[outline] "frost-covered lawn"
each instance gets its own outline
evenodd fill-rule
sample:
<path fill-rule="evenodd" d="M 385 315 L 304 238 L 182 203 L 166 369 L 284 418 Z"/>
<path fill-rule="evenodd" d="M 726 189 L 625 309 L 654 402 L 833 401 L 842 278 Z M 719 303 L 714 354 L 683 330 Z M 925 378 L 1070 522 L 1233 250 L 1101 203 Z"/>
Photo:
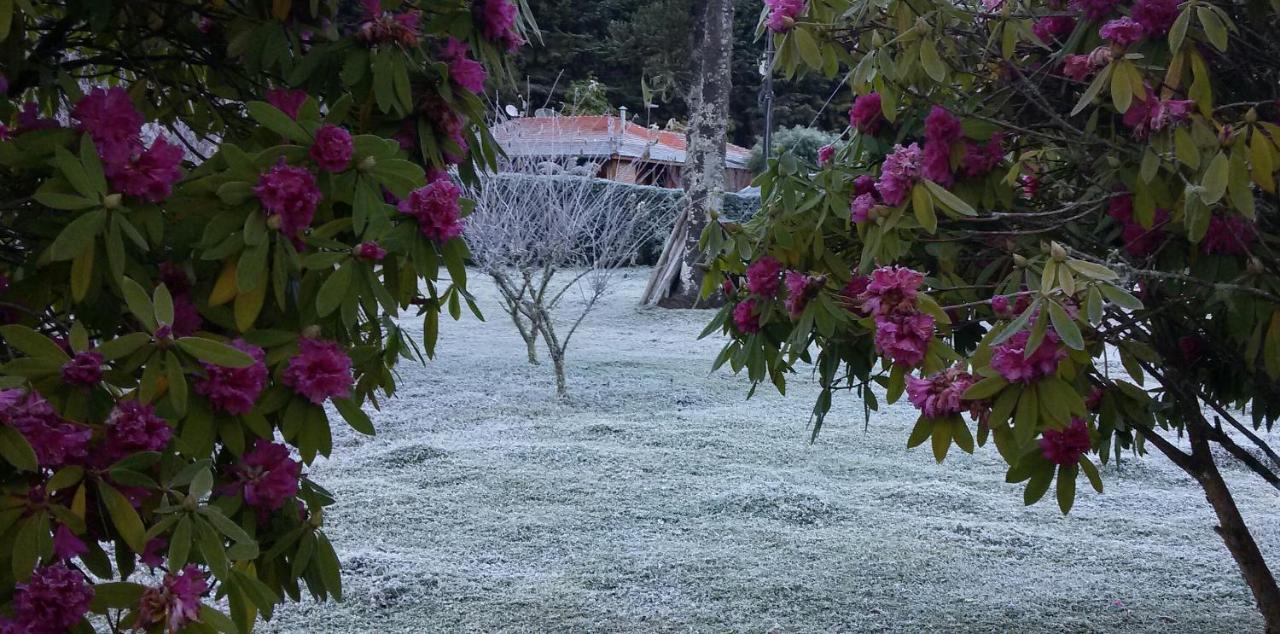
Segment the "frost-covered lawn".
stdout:
<path fill-rule="evenodd" d="M 908 453 L 904 444 L 915 413 L 904 403 L 880 413 L 864 432 L 859 404 L 845 397 L 815 446 L 807 443 L 806 416 L 815 391 L 797 376 L 786 399 L 766 389 L 747 402 L 745 378 L 707 373 L 721 340 L 695 341 L 710 313 L 636 309 L 646 271 L 636 270 L 585 325 L 570 353 L 570 401 L 557 402 L 549 368 L 527 366 L 522 344 L 483 278 L 472 284 L 490 321 L 443 322 L 439 359 L 425 367 L 404 365 L 399 396 L 376 416 L 376 439 L 338 431 L 334 459 L 315 466 L 310 474 L 339 496 L 327 523 L 344 565 L 345 603 L 285 607 L 264 632 L 613 631 L 888 631 L 1241 632 L 1261 630 L 1249 594 L 1212 527 L 1211 513 L 1195 487 L 1162 459 L 1153 457 L 1106 469 L 1107 494 L 1082 493 L 1068 519 L 1049 502 L 1027 510 L 989 447 L 972 457 L 954 452 L 943 466 L 935 465 L 926 447 Z M 1280 564 L 1280 511 L 1274 491 L 1228 466 L 1240 484 L 1237 498 L 1273 564 Z"/>

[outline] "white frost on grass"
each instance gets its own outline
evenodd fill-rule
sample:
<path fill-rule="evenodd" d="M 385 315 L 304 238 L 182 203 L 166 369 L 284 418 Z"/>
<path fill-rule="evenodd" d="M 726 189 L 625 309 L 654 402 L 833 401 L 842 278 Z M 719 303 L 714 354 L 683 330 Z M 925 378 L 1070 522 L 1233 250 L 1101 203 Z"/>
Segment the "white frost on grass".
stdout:
<path fill-rule="evenodd" d="M 745 378 L 707 371 L 723 340 L 696 340 L 710 313 L 635 308 L 648 271 L 634 269 L 589 320 L 569 359 L 570 399 L 557 401 L 550 367 L 528 367 L 522 342 L 497 307 L 496 295 L 480 274 L 471 282 L 490 321 L 443 322 L 438 359 L 425 366 L 403 365 L 400 396 L 375 415 L 376 439 L 336 428 L 334 459 L 315 465 L 310 474 L 339 497 L 326 523 L 344 565 L 345 603 L 285 606 L 263 632 L 777 631 L 1240 632 L 1262 629 L 1249 593 L 1213 529 L 1213 516 L 1196 486 L 1163 459 L 1155 456 L 1105 469 L 1105 496 L 1083 486 L 1071 517 L 1060 516 L 1052 500 L 1024 509 L 1019 486 L 1004 484 L 1002 464 L 991 446 L 970 457 L 955 450 L 940 467 L 926 448 L 908 451 L 904 443 L 916 413 L 904 402 L 880 412 L 864 433 L 860 403 L 840 397 L 817 443 L 810 446 L 805 425 L 816 392 L 806 373 L 793 379 L 786 399 L 765 387 L 749 402 Z M 1280 527 L 1274 490 L 1235 467 L 1226 467 L 1244 513 L 1273 564 L 1280 563 Z"/>

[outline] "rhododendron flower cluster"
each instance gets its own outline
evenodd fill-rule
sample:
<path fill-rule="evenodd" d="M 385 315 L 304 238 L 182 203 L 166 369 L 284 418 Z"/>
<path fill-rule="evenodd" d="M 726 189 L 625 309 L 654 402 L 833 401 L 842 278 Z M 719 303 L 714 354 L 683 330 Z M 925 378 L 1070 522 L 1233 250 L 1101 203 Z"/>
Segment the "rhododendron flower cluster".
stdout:
<path fill-rule="evenodd" d="M 1060 40 L 1071 34 L 1077 24 L 1075 18 L 1068 16 L 1054 15 L 1040 18 L 1033 24 L 1032 31 L 1035 36 L 1046 43 L 1052 43 L 1056 40 Z"/>
<path fill-rule="evenodd" d="M 864 193 L 856 196 L 853 200 L 851 206 L 851 218 L 852 222 L 859 224 L 867 222 L 871 217 L 871 213 L 877 204 L 876 198 L 871 193 Z"/>
<path fill-rule="evenodd" d="M 896 206 L 905 202 L 909 197 L 912 188 L 921 176 L 921 151 L 918 145 L 914 143 L 909 146 L 895 145 L 894 149 L 886 158 L 881 169 L 881 174 L 875 187 L 886 205 Z"/>
<path fill-rule="evenodd" d="M 876 326 L 875 343 L 877 351 L 891 359 L 896 363 L 909 367 L 917 366 L 923 361 L 934 332 L 935 321 L 932 316 L 922 313 L 896 313 L 876 318 Z"/>
<path fill-rule="evenodd" d="M 1123 117 L 1124 124 L 1132 129 L 1132 134 L 1137 138 L 1145 138 L 1151 134 L 1187 121 L 1195 107 L 1194 101 L 1186 100 L 1159 99 L 1149 86 L 1146 91 L 1145 99 L 1139 100 L 1136 96 Z"/>
<path fill-rule="evenodd" d="M 369 262 L 381 262 L 389 253 L 376 242 L 364 242 L 356 246 L 354 253 L 357 258 Z"/>
<path fill-rule="evenodd" d="M 1099 20 L 1105 17 L 1112 12 L 1115 7 L 1119 4 L 1119 0 L 1071 0 L 1069 6 L 1073 9 L 1083 12 L 1086 18 L 1090 20 Z"/>
<path fill-rule="evenodd" d="M 364 17 L 356 33 L 357 39 L 370 46 L 387 43 L 394 43 L 406 48 L 415 48 L 421 43 L 421 12 L 417 10 L 410 10 L 399 12 L 387 12 L 382 10 L 380 0 L 362 0 Z"/>
<path fill-rule="evenodd" d="M 1166 240 L 1164 227 L 1170 220 L 1170 213 L 1161 207 L 1155 210 L 1153 225 L 1150 229 L 1144 227 L 1134 218 L 1132 196 L 1127 193 L 1111 197 L 1108 206 L 1108 215 L 1121 224 L 1123 248 L 1129 253 L 1137 257 L 1145 257 L 1155 252 Z"/>
<path fill-rule="evenodd" d="M 962 396 L 974 383 L 972 375 L 965 371 L 958 365 L 924 378 L 908 376 L 906 380 L 906 392 L 910 402 L 920 410 L 924 416 L 935 419 L 947 417 L 963 412 L 968 406 L 962 401 Z"/>
<path fill-rule="evenodd" d="M 281 111 L 291 118 L 296 120 L 299 114 L 301 108 L 308 98 L 307 93 L 301 90 L 281 89 L 271 89 L 266 91 L 265 98 L 268 103 Z"/>
<path fill-rule="evenodd" d="M 285 500 L 298 494 L 301 471 L 301 463 L 291 458 L 289 450 L 285 445 L 257 438 L 252 449 L 244 454 L 242 459 L 235 469 L 239 487 L 243 495 L 246 504 L 261 511 L 276 511 L 283 507 Z"/>
<path fill-rule="evenodd" d="M 351 359 L 341 345 L 336 342 L 305 338 L 299 341 L 299 353 L 291 358 L 281 378 L 282 382 L 315 404 L 320 404 L 329 398 L 348 398 L 353 384 Z"/>
<path fill-rule="evenodd" d="M 83 387 L 95 385 L 102 380 L 104 359 L 101 353 L 94 351 L 84 351 L 75 354 L 61 369 L 61 374 L 63 381 L 71 385 Z"/>
<path fill-rule="evenodd" d="M 424 111 L 433 128 L 437 134 L 450 140 L 458 147 L 460 153 L 454 153 L 451 149 L 445 148 L 442 153 L 445 161 L 451 164 L 460 164 L 465 158 L 470 149 L 465 134 L 466 121 L 442 99 L 432 97 L 426 100 L 424 106 Z M 416 142 L 412 120 L 409 120 L 409 129 L 404 133 L 410 137 L 402 142 L 403 148 L 408 141 L 408 148 L 412 148 Z M 434 180 L 428 177 L 428 181 Z"/>
<path fill-rule="evenodd" d="M 863 305 L 870 314 L 881 315 L 898 312 L 911 312 L 915 310 L 918 291 L 924 279 L 924 275 L 907 267 L 881 267 L 872 272 L 869 282 L 863 296 Z"/>
<path fill-rule="evenodd" d="M 166 572 L 161 584 L 147 588 L 139 602 L 136 629 L 145 629 L 163 624 L 165 634 L 172 634 L 180 631 L 189 623 L 198 621 L 202 597 L 210 588 L 206 575 L 194 564 L 188 564 L 180 572 Z"/>
<path fill-rule="evenodd" d="M 46 400 L 37 393 L 16 389 L 0 391 L 0 423 L 12 428 L 22 434 L 34 451 L 39 465 L 43 467 L 56 468 L 85 457 L 93 430 L 63 420 Z"/>
<path fill-rule="evenodd" d="M 776 296 L 781 287 L 783 268 L 782 263 L 770 256 L 764 256 L 753 262 L 746 270 L 747 288 L 749 293 L 765 298 L 771 298 Z"/>
<path fill-rule="evenodd" d="M 950 165 L 951 145 L 960 139 L 963 133 L 960 120 L 943 107 L 934 105 L 925 121 L 925 133 L 926 143 L 923 154 L 922 173 L 925 178 L 944 186 L 951 186 L 954 182 L 954 177 Z"/>
<path fill-rule="evenodd" d="M 1141 24 L 1128 17 L 1123 17 L 1106 22 L 1099 30 L 1100 37 L 1123 49 L 1143 40 L 1145 36 L 1145 31 Z"/>
<path fill-rule="evenodd" d="M 207 363 L 203 364 L 206 376 L 195 384 L 195 389 L 198 394 L 206 397 L 214 409 L 233 415 L 244 415 L 251 411 L 258 397 L 266 387 L 268 373 L 265 363 L 265 351 L 261 348 L 248 343 L 241 339 L 230 342 L 230 346 L 247 354 L 254 359 L 254 364 L 241 368 L 230 368 Z"/>
<path fill-rule="evenodd" d="M 37 568 L 27 582 L 17 584 L 12 603 L 13 619 L 0 620 L 0 631 L 27 634 L 60 634 L 70 631 L 87 613 L 95 594 L 94 590 L 81 572 L 62 563 L 57 563 L 46 567 Z"/>
<path fill-rule="evenodd" d="M 346 130 L 337 126 L 325 124 L 316 131 L 314 143 L 309 151 L 309 156 L 321 169 L 333 173 L 345 171 L 349 165 L 354 151 L 352 135 Z"/>
<path fill-rule="evenodd" d="M 1144 31 L 1148 37 L 1159 37 L 1167 33 L 1177 19 L 1180 0 L 1135 0 L 1131 9 L 1131 17 L 1143 27 Z"/>
<path fill-rule="evenodd" d="M 1063 75 L 1079 82 L 1085 81 L 1097 71 L 1111 63 L 1114 55 L 1110 47 L 1099 46 L 1087 55 L 1068 55 L 1064 58 Z"/>
<path fill-rule="evenodd" d="M 826 276 L 812 276 L 796 271 L 787 271 L 785 278 L 788 295 L 784 305 L 793 319 L 800 316 L 809 302 L 816 296 L 826 283 Z"/>
<path fill-rule="evenodd" d="M 162 138 L 157 138 L 149 148 L 145 148 L 140 135 L 143 117 L 135 108 L 128 94 L 123 88 L 114 87 L 109 89 L 96 88 L 77 103 L 72 113 L 95 144 L 103 163 L 104 173 L 116 191 L 155 203 L 161 202 L 169 197 L 173 185 L 182 178 L 181 165 L 184 155 L 182 149 Z"/>
<path fill-rule="evenodd" d="M 836 149 L 833 145 L 825 145 L 820 148 L 818 152 L 817 159 L 820 166 L 824 166 L 830 164 L 834 156 Z"/>
<path fill-rule="evenodd" d="M 1257 229 L 1252 222 L 1241 216 L 1221 214 L 1213 214 L 1210 218 L 1207 230 L 1200 244 L 1201 251 L 1208 255 L 1225 255 L 1236 256 L 1246 254 L 1257 238 Z"/>
<path fill-rule="evenodd" d="M 511 0 L 475 0 L 474 11 L 479 19 L 483 36 L 490 41 L 503 46 L 507 52 L 513 53 L 523 45 L 524 41 L 516 30 L 516 18 L 519 10 Z"/>
<path fill-rule="evenodd" d="M 88 553 L 88 547 L 82 540 L 78 538 L 72 530 L 65 525 L 59 525 L 53 536 L 52 544 L 55 558 L 62 561 L 67 561 Z"/>
<path fill-rule="evenodd" d="M 296 236 L 310 226 L 317 207 L 322 198 L 321 192 L 316 183 L 315 176 L 306 168 L 291 166 L 281 161 L 261 176 L 253 191 L 261 202 L 272 225 L 288 236 Z"/>
<path fill-rule="evenodd" d="M 438 243 L 443 243 L 462 234 L 464 227 L 461 217 L 461 201 L 462 189 L 445 174 L 439 173 L 432 177 L 427 185 L 412 192 L 398 204 L 398 211 L 416 218 L 421 234 Z"/>
<path fill-rule="evenodd" d="M 1080 460 L 1091 448 L 1088 428 L 1084 420 L 1075 417 L 1065 430 L 1047 429 L 1043 432 L 1039 443 L 1043 456 L 1051 463 L 1062 466 L 1072 466 L 1078 464 Z"/>
<path fill-rule="evenodd" d="M 739 331 L 745 334 L 750 334 L 758 332 L 761 327 L 760 321 L 761 317 L 757 310 L 758 303 L 754 297 L 750 297 L 736 304 L 733 310 L 733 320 L 735 325 Z"/>
<path fill-rule="evenodd" d="M 125 400 L 119 402 L 110 414 L 106 422 L 106 457 L 108 461 L 113 461 L 138 452 L 163 450 L 172 438 L 173 430 L 165 420 L 157 415 L 153 406 L 134 400 Z"/>
<path fill-rule="evenodd" d="M 769 7 L 770 12 L 766 20 L 766 24 L 769 30 L 775 33 L 784 33 L 789 31 L 794 27 L 795 21 L 807 8 L 807 0 L 765 0 L 765 4 Z"/>
<path fill-rule="evenodd" d="M 968 178 L 975 178 L 983 176 L 989 173 L 1003 161 L 1005 152 L 1004 144 L 1005 138 L 1003 133 L 997 132 L 985 143 L 981 144 L 970 141 L 966 141 L 966 152 L 963 163 L 964 175 Z"/>
<path fill-rule="evenodd" d="M 468 44 L 456 38 L 451 37 L 446 40 L 442 50 L 442 57 L 447 63 L 450 80 L 457 85 L 474 94 L 482 94 L 487 78 L 487 73 L 483 65 L 470 57 L 470 48 Z"/>
<path fill-rule="evenodd" d="M 1060 338 L 1051 328 L 1034 352 L 1027 356 L 1026 350 L 1030 337 L 1030 332 L 1023 330 L 1003 343 L 992 348 L 991 367 L 1010 383 L 1030 383 L 1044 377 L 1054 375 L 1057 371 L 1059 363 L 1067 357 L 1067 353 L 1060 344 Z"/>
<path fill-rule="evenodd" d="M 860 133 L 871 135 L 875 135 L 884 121 L 881 95 L 877 92 L 872 92 L 865 95 L 861 95 L 855 98 L 849 114 L 850 125 Z"/>

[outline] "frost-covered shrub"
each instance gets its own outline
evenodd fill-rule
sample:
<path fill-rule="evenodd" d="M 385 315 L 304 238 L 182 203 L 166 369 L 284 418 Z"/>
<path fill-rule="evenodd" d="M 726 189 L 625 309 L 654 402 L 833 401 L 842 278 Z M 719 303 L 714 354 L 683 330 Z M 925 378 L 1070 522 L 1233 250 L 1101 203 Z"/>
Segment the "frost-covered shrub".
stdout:
<path fill-rule="evenodd" d="M 519 12 L 511 1 L 217 2 L 0 2 L 0 349 L 0 598 L 0 631 L 92 632 L 88 619 L 112 630 L 245 632 L 287 597 L 341 598 L 339 563 L 323 526 L 332 495 L 307 477 L 307 465 L 332 450 L 331 411 L 362 433 L 374 433 L 365 409 L 395 392 L 393 367 L 419 350 L 391 318 L 414 306 L 425 314 L 429 354 L 442 307 L 458 308 L 465 292 L 463 227 L 468 204 L 442 171 L 454 167 L 465 181 L 494 157 L 475 94 L 487 72 L 522 41 Z"/>

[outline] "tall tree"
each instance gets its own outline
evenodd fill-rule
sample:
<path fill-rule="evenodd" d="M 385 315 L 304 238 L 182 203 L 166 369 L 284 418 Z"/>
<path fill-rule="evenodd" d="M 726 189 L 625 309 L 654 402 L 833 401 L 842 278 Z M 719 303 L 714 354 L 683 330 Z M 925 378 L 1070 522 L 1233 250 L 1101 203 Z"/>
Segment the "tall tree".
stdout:
<path fill-rule="evenodd" d="M 705 265 L 699 242 L 704 228 L 722 208 L 725 178 L 726 139 L 732 78 L 735 9 L 733 0 L 707 0 L 698 6 L 694 30 L 697 72 L 689 93 L 690 119 L 687 135 L 687 150 L 684 174 L 685 204 L 646 289 L 643 303 L 657 303 L 665 307 L 690 307 L 698 302 Z"/>

